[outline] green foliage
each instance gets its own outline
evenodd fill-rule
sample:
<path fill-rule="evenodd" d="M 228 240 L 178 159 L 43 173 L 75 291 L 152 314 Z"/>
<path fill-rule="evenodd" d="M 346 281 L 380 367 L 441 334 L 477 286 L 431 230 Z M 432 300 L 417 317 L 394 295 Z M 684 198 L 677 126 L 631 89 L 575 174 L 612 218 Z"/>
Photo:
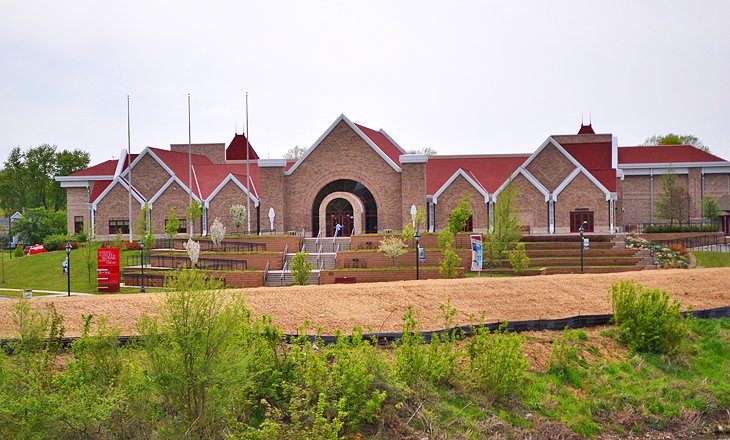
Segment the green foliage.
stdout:
<path fill-rule="evenodd" d="M 676 222 L 681 224 L 683 219 L 688 219 L 689 215 L 689 196 L 687 187 L 678 183 L 676 174 L 671 165 L 661 177 L 663 191 L 657 196 L 656 209 L 657 217 L 663 219 L 670 221 L 670 228 Z"/>
<path fill-rule="evenodd" d="M 715 232 L 719 231 L 719 227 L 714 225 L 682 225 L 676 224 L 672 225 L 668 224 L 662 225 L 653 225 L 644 227 L 644 233 L 667 233 L 690 232 Z"/>
<path fill-rule="evenodd" d="M 236 204 L 231 206 L 229 212 L 232 218 L 232 219 L 237 232 L 243 223 L 244 219 L 246 219 L 246 207 L 240 204 Z"/>
<path fill-rule="evenodd" d="M 412 221 L 407 223 L 404 227 L 401 235 L 404 242 L 407 242 L 414 239 L 416 231 L 420 231 L 421 227 L 424 225 L 426 216 L 424 210 L 420 205 L 416 209 L 415 219 L 413 217 Z M 414 225 L 414 221 L 415 223 L 415 228 Z"/>
<path fill-rule="evenodd" d="M 515 273 L 520 274 L 526 270 L 529 265 L 530 260 L 526 253 L 525 248 L 525 243 L 520 242 L 516 245 L 515 249 L 510 252 L 509 257 L 510 263 L 512 268 Z"/>
<path fill-rule="evenodd" d="M 691 145 L 701 150 L 709 153 L 710 151 L 709 147 L 704 144 L 697 136 L 691 135 L 678 135 L 673 133 L 669 133 L 665 135 L 654 135 L 648 138 L 644 141 L 644 145 L 662 146 L 669 145 Z"/>
<path fill-rule="evenodd" d="M 197 221 L 199 221 L 202 216 L 202 206 L 199 201 L 193 200 L 191 204 L 187 207 L 186 212 L 186 218 L 189 223 L 189 231 L 188 231 L 191 236 L 194 234 L 194 226 Z"/>
<path fill-rule="evenodd" d="M 499 195 L 495 204 L 494 203 L 493 228 L 487 234 L 485 238 L 484 255 L 485 260 L 493 267 L 499 266 L 501 260 L 505 258 L 508 250 L 513 248 L 519 240 L 522 235 L 516 204 L 518 195 L 517 189 L 509 184 Z"/>
<path fill-rule="evenodd" d="M 23 246 L 20 244 L 18 244 L 13 252 L 13 256 L 17 258 L 23 257 L 25 255 Z"/>
<path fill-rule="evenodd" d="M 560 338 L 554 341 L 551 350 L 550 356 L 548 362 L 548 372 L 564 379 L 566 383 L 579 387 L 586 374 L 584 370 L 587 365 L 582 355 L 583 348 L 580 344 L 587 339 L 587 334 L 582 331 L 565 328 Z"/>
<path fill-rule="evenodd" d="M 313 264 L 307 260 L 309 253 L 299 251 L 291 259 L 290 270 L 292 274 L 293 282 L 298 285 L 304 285 L 308 284 L 310 275 L 313 268 Z"/>
<path fill-rule="evenodd" d="M 457 277 L 459 273 L 458 270 L 462 263 L 461 259 L 457 253 L 450 247 L 443 249 L 443 257 L 439 264 L 439 273 L 446 278 L 452 279 Z"/>
<path fill-rule="evenodd" d="M 63 244 L 68 241 L 69 241 L 69 237 L 65 235 L 52 235 L 45 237 L 42 243 L 44 248 L 49 251 L 53 251 L 58 250 L 59 246 Z"/>
<path fill-rule="evenodd" d="M 526 377 L 527 363 L 523 346 L 523 337 L 508 333 L 504 329 L 506 322 L 500 329 L 491 334 L 487 327 L 476 328 L 472 337 L 467 342 L 468 364 L 468 382 L 471 386 L 482 390 L 494 401 L 502 401 L 511 396 L 517 396 L 522 392 Z"/>
<path fill-rule="evenodd" d="M 655 352 L 665 354 L 675 354 L 687 333 L 688 329 L 687 319 L 680 314 L 681 304 L 675 300 L 671 301 L 668 293 L 658 289 L 646 289 L 641 285 L 632 281 L 613 282 L 609 291 L 614 314 L 614 321 L 618 327 L 619 340 L 633 350 L 643 352 Z"/>
<path fill-rule="evenodd" d="M 699 267 L 709 268 L 710 267 L 730 267 L 730 253 L 726 252 L 693 251 L 692 253 L 696 258 L 698 268 Z"/>
<path fill-rule="evenodd" d="M 468 220 L 473 214 L 469 192 L 464 194 L 450 214 L 448 219 L 447 228 L 449 230 L 454 234 L 461 232 L 465 227 Z"/>
<path fill-rule="evenodd" d="M 27 209 L 23 216 L 14 222 L 10 232 L 12 235 L 19 234 L 21 242 L 32 245 L 42 243 L 45 238 L 51 235 L 67 235 L 66 211 L 53 211 L 42 208 Z"/>
<path fill-rule="evenodd" d="M 712 221 L 716 221 L 720 218 L 721 212 L 720 207 L 718 201 L 711 197 L 702 197 L 702 216 Z"/>
<path fill-rule="evenodd" d="M 177 234 L 180 227 L 181 223 L 174 208 L 175 207 L 171 207 L 168 213 L 168 216 L 165 227 L 165 233 L 170 240 L 173 236 Z"/>
<path fill-rule="evenodd" d="M 384 239 L 379 243 L 378 250 L 380 252 L 392 260 L 392 266 L 396 266 L 395 260 L 402 255 L 406 253 L 406 245 L 402 239 L 398 237 L 389 237 Z"/>

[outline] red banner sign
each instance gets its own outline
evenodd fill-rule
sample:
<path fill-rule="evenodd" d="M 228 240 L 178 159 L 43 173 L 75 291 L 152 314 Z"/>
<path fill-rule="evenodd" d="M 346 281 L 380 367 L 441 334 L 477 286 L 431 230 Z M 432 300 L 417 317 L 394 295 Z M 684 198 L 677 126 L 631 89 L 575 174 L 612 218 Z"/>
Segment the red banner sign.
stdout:
<path fill-rule="evenodd" d="M 120 292 L 120 248 L 98 248 L 97 253 L 98 276 L 97 274 L 98 288 L 99 292 Z"/>

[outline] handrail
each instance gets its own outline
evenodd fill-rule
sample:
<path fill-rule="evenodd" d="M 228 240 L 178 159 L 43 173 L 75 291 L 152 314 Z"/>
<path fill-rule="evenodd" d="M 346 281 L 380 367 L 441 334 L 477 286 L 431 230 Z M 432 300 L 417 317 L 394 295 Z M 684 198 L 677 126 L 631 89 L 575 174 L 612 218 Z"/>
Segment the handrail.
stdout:
<path fill-rule="evenodd" d="M 284 254 L 282 260 L 282 264 L 283 266 L 286 261 L 287 254 L 288 252 L 288 243 L 285 244 Z"/>
<path fill-rule="evenodd" d="M 338 253 L 340 251 L 340 247 L 341 243 L 337 243 L 337 245 L 335 249 L 333 249 L 335 253 Z"/>
<path fill-rule="evenodd" d="M 318 247 L 320 242 L 322 233 L 322 229 L 320 228 L 318 232 L 318 234 L 315 241 L 315 250 Z"/>
<path fill-rule="evenodd" d="M 269 270 L 270 265 L 270 261 L 267 260 L 264 270 L 263 274 L 263 278 L 262 285 L 264 285 L 266 284 L 266 280 Z"/>
<path fill-rule="evenodd" d="M 288 261 L 286 261 L 283 267 L 280 277 L 280 286 L 283 286 L 283 282 L 284 276 L 288 268 Z"/>
<path fill-rule="evenodd" d="M 319 266 L 318 276 L 317 277 L 318 284 L 321 284 L 321 274 L 324 268 L 324 262 L 321 262 Z"/>

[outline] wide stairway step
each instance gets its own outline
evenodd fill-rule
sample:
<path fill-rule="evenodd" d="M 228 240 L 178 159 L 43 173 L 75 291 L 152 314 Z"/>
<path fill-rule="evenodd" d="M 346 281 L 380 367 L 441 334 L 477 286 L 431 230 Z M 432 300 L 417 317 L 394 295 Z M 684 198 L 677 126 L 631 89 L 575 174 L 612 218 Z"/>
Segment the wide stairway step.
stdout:
<path fill-rule="evenodd" d="M 275 271 L 269 271 L 266 278 L 265 282 L 265 286 L 269 287 L 280 286 L 288 286 L 294 284 L 292 272 L 288 271 L 284 272 L 280 270 Z M 308 284 L 312 284 L 316 285 L 319 284 L 319 270 L 313 270 L 310 274 L 309 280 Z"/>

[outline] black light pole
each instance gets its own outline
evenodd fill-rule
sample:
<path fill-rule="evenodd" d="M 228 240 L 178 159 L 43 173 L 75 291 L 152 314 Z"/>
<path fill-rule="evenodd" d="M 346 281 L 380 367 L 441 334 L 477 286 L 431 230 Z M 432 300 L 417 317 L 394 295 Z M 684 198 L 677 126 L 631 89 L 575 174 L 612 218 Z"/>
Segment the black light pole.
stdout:
<path fill-rule="evenodd" d="M 68 241 L 65 246 L 65 248 L 67 256 L 67 296 L 70 297 L 70 257 L 71 249 L 72 249 L 71 245 Z"/>
<path fill-rule="evenodd" d="M 419 258 L 420 260 L 419 251 L 420 235 L 418 231 L 417 230 L 414 236 L 416 247 L 416 280 L 420 280 L 419 271 Z"/>
<path fill-rule="evenodd" d="M 141 260 L 141 286 L 140 290 L 141 294 L 146 292 L 144 282 L 144 248 L 145 244 L 143 240 L 140 240 Z"/>
<path fill-rule="evenodd" d="M 584 272 L 584 243 L 583 239 L 585 227 L 587 225 L 587 221 L 584 221 L 579 228 L 580 238 L 580 248 L 581 268 L 581 272 L 579 273 L 583 274 Z"/>

